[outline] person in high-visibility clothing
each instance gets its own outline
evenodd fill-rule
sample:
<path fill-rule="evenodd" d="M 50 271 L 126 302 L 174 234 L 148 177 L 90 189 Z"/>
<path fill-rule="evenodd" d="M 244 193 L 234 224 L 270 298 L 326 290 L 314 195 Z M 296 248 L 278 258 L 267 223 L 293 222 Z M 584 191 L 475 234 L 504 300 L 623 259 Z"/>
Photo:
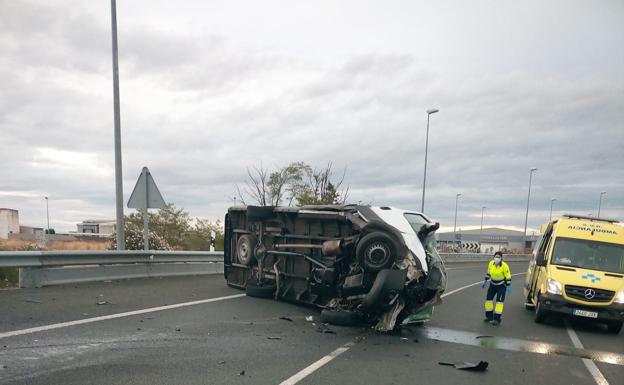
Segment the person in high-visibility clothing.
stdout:
<path fill-rule="evenodd" d="M 498 251 L 494 255 L 494 259 L 489 262 L 486 275 L 482 287 L 484 289 L 489 279 L 490 283 L 487 293 L 485 304 L 485 317 L 484 322 L 488 322 L 498 326 L 501 322 L 501 318 L 503 311 L 505 296 L 507 293 L 511 293 L 511 273 L 508 264 L 502 261 L 503 257 L 502 252 Z M 496 296 L 496 304 L 493 303 Z"/>

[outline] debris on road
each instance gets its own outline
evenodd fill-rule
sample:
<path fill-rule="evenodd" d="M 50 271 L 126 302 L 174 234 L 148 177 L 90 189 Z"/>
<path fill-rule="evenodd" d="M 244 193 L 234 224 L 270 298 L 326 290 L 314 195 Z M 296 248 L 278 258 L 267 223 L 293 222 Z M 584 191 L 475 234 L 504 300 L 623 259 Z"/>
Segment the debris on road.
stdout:
<path fill-rule="evenodd" d="M 413 341 L 415 343 L 419 343 L 419 340 L 416 338 L 414 338 Z"/>
<path fill-rule="evenodd" d="M 494 338 L 494 336 L 490 335 L 480 335 L 475 337 L 476 339 L 487 338 Z"/>
<path fill-rule="evenodd" d="M 272 340 L 281 340 L 281 337 L 280 337 L 271 336 L 267 337 L 267 339 Z"/>
<path fill-rule="evenodd" d="M 313 322 L 314 320 L 313 316 L 311 314 L 310 316 L 306 316 L 305 319 L 308 322 Z"/>
<path fill-rule="evenodd" d="M 96 305 L 104 305 L 111 304 L 107 301 L 100 301 L 96 302 Z"/>
<path fill-rule="evenodd" d="M 409 339 L 405 337 L 404 337 L 399 338 L 403 341 L 408 341 Z"/>
<path fill-rule="evenodd" d="M 43 302 L 39 300 L 30 299 L 26 299 L 25 302 L 30 303 L 35 303 L 40 304 Z"/>
<path fill-rule="evenodd" d="M 293 322 L 293 321 L 290 317 L 286 316 L 281 316 L 283 317 L 279 317 L 279 319 L 284 320 L 291 322 Z"/>
<path fill-rule="evenodd" d="M 223 365 L 227 362 L 225 361 L 220 361 L 216 364 L 221 365 Z"/>
<path fill-rule="evenodd" d="M 241 371 L 238 375 L 240 376 L 244 376 L 245 374 L 245 370 Z"/>
<path fill-rule="evenodd" d="M 439 362 L 440 365 L 451 366 L 455 368 L 460 370 L 475 371 L 486 371 L 489 364 L 487 361 L 479 361 L 478 365 L 473 363 L 467 362 L 452 362 L 454 363 L 446 362 Z"/>
<path fill-rule="evenodd" d="M 181 330 L 181 328 L 176 328 L 175 331 L 180 332 Z"/>

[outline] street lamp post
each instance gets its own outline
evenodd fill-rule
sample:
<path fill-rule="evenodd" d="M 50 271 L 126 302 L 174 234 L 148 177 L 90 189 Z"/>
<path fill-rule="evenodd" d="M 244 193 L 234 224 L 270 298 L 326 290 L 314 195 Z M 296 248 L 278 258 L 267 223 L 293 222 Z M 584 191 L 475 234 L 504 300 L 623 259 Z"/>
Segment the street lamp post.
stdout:
<path fill-rule="evenodd" d="M 535 167 L 530 169 L 530 175 L 528 192 L 527 203 L 525 219 L 524 232 L 524 240 L 526 244 L 526 236 L 528 220 L 528 215 L 530 199 L 531 186 L 532 180 L 532 176 L 533 172 L 538 170 L 539 169 Z"/>
<path fill-rule="evenodd" d="M 454 238 L 456 241 L 457 237 L 456 232 L 457 216 L 458 202 L 458 198 L 463 194 L 459 193 L 457 195 L 456 193 L 456 198 L 455 213 L 454 226 L 454 230 L 453 235 L 454 233 Z"/>
<path fill-rule="evenodd" d="M 600 218 L 601 206 L 602 198 L 606 193 L 606 191 L 602 191 L 600 194 L 599 200 L 599 204 L 598 209 L 597 218 Z"/>
<path fill-rule="evenodd" d="M 428 145 L 429 125 L 430 115 L 439 112 L 439 109 L 429 109 L 425 112 L 427 112 L 427 122 L 426 139 L 425 158 L 424 167 L 423 184 L 422 193 L 421 208 L 421 212 L 424 213 L 425 192 L 426 184 L 427 163 L 428 153 Z"/>
<path fill-rule="evenodd" d="M 552 198 L 550 204 L 550 211 L 549 222 L 552 221 L 552 215 L 553 207 L 553 203 L 557 200 L 554 198 Z"/>
<path fill-rule="evenodd" d="M 46 208 L 47 226 L 47 233 L 50 234 L 50 228 L 49 213 L 49 209 L 48 200 L 49 202 L 48 196 L 46 196 L 44 197 L 46 204 Z"/>
<path fill-rule="evenodd" d="M 125 250 L 125 237 L 123 211 L 123 185 L 122 168 L 121 145 L 120 116 L 119 79 L 118 56 L 117 22 L 116 11 L 116 0 L 111 0 L 111 21 L 112 43 L 113 84 L 114 120 L 114 142 L 115 164 L 116 207 L 116 223 L 117 245 L 117 250 Z"/>
<path fill-rule="evenodd" d="M 481 223 L 480 229 L 480 233 L 479 242 L 481 243 L 482 234 L 483 230 L 484 210 L 486 209 L 486 206 L 482 206 Z"/>

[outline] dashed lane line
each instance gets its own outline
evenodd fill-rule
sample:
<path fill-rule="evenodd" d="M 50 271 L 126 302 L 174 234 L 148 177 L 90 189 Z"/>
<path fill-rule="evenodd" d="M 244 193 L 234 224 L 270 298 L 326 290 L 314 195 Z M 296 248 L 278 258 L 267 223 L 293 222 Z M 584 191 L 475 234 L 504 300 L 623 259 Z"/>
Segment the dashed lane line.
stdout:
<path fill-rule="evenodd" d="M 582 360 L 584 364 L 597 384 L 598 385 L 609 385 L 609 383 L 593 361 L 584 357 Z M 573 328 L 571 326 L 567 319 L 565 323 L 567 332 L 572 342 L 575 347 L 580 349 L 584 349 L 584 347 Z"/>

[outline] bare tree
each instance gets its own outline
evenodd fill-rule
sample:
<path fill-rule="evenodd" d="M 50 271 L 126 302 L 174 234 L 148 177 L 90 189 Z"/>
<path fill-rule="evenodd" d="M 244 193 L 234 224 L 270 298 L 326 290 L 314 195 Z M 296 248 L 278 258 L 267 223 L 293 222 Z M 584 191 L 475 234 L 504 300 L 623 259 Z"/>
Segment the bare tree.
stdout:
<path fill-rule="evenodd" d="M 339 180 L 333 180 L 333 165 L 330 161 L 326 167 L 317 170 L 302 162 L 294 162 L 271 173 L 262 166 L 247 169 L 248 179 L 242 189 L 236 184 L 237 194 L 243 204 L 247 204 L 248 200 L 262 206 L 271 205 L 276 206 L 285 203 L 290 206 L 294 203 L 300 206 L 304 205 L 325 204 L 344 204 L 348 196 L 349 187 L 342 188 L 346 174 L 346 166 Z"/>

